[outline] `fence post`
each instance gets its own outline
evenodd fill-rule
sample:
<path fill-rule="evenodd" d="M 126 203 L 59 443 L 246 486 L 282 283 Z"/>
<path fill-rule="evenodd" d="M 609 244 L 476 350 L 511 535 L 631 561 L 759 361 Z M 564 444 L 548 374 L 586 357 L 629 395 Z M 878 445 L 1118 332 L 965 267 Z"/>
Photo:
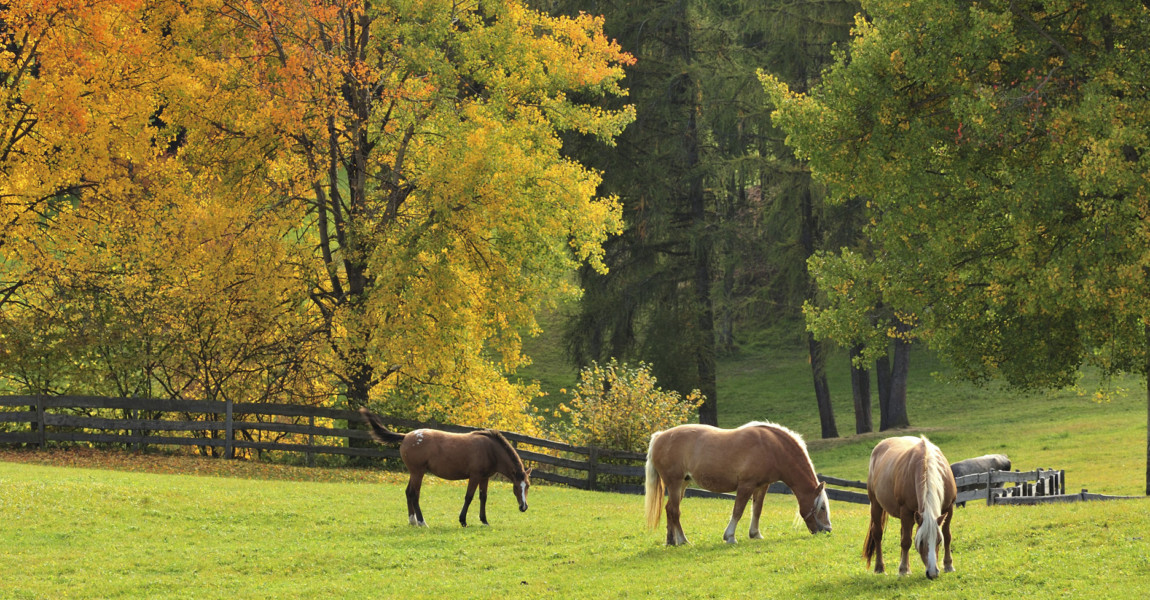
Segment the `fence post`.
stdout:
<path fill-rule="evenodd" d="M 306 454 L 307 467 L 315 467 L 315 457 L 314 453 L 310 451 L 310 449 L 314 447 L 314 433 L 309 432 L 308 437 L 308 441 L 309 451 Z M 314 415 L 309 415 L 308 422 L 310 427 L 315 427 L 315 420 Z"/>
<path fill-rule="evenodd" d="M 987 495 L 986 497 L 988 506 L 993 505 L 993 477 L 992 472 L 988 471 L 986 474 L 987 482 L 986 490 Z"/>
<path fill-rule="evenodd" d="M 230 397 L 226 399 L 225 446 L 225 458 L 230 459 L 234 458 L 234 442 L 233 419 L 233 403 Z"/>
<path fill-rule="evenodd" d="M 596 446 L 591 446 L 588 462 L 588 489 L 592 491 L 596 490 L 597 484 L 597 466 L 599 454 L 599 450 Z"/>
<path fill-rule="evenodd" d="M 36 395 L 36 404 L 38 435 L 38 444 L 40 450 L 46 450 L 46 431 L 45 414 L 43 401 L 44 397 L 43 395 Z"/>

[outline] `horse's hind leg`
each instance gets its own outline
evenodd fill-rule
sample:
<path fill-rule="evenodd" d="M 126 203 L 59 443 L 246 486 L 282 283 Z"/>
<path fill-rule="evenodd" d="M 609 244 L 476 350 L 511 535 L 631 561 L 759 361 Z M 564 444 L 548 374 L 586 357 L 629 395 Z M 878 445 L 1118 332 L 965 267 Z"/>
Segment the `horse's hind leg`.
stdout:
<path fill-rule="evenodd" d="M 459 517 L 459 521 L 462 526 L 466 527 L 466 516 L 480 481 L 480 479 L 473 477 L 469 481 L 465 497 L 465 500 Z"/>
<path fill-rule="evenodd" d="M 942 528 L 945 550 L 944 563 L 944 572 L 954 572 L 951 550 L 951 539 L 952 539 L 950 527 L 951 521 L 953 514 L 953 507 L 946 514 L 946 518 L 943 524 Z"/>
<path fill-rule="evenodd" d="M 741 518 L 747 503 L 754 493 L 754 488 L 743 485 L 738 488 L 730 521 L 723 535 L 723 540 L 729 544 L 735 544 L 737 541 L 735 535 L 735 530 L 739 521 Z"/>
<path fill-rule="evenodd" d="M 406 491 L 410 525 L 427 527 L 423 518 L 419 504 L 420 491 L 423 473 L 412 472 Z"/>
<path fill-rule="evenodd" d="M 763 539 L 759 529 L 759 525 L 764 499 L 768 486 L 763 486 L 754 491 L 753 498 L 752 515 L 750 523 L 749 536 L 752 539 Z"/>
<path fill-rule="evenodd" d="M 489 479 L 483 479 L 479 485 L 480 511 L 480 519 L 482 524 L 489 525 L 486 515 L 486 503 L 488 495 L 488 487 Z"/>
<path fill-rule="evenodd" d="M 885 572 L 885 566 L 882 551 L 882 540 L 884 532 L 886 514 L 876 498 L 870 497 L 871 514 L 868 534 L 866 543 L 868 548 L 864 549 L 864 553 L 871 551 L 872 546 L 873 550 L 875 562 L 874 572 L 880 574 Z"/>
<path fill-rule="evenodd" d="M 681 526 L 680 519 L 680 506 L 686 486 L 685 479 L 667 481 L 667 500 L 665 509 L 667 518 L 667 545 L 675 546 L 685 544 L 687 540 Z"/>

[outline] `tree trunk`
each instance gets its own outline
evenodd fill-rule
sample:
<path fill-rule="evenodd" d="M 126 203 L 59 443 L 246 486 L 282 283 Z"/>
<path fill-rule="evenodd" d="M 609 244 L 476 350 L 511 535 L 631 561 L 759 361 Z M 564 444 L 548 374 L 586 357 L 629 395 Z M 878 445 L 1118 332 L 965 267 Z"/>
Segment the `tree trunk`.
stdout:
<path fill-rule="evenodd" d="M 873 431 L 869 372 L 865 369 L 856 366 L 854 362 L 855 357 L 859 356 L 863 349 L 861 345 L 855 345 L 850 350 L 850 369 L 856 428 L 856 434 L 868 433 Z"/>
<path fill-rule="evenodd" d="M 907 381 L 909 370 L 909 357 L 910 343 L 904 340 L 896 339 L 894 343 L 894 348 L 890 384 L 890 390 L 888 403 L 889 423 L 889 428 L 906 428 L 910 425 L 907 413 L 906 401 Z"/>
<path fill-rule="evenodd" d="M 1146 366 L 1147 386 L 1147 431 L 1146 472 L 1146 495 L 1150 497 L 1150 325 L 1147 325 L 1145 330 L 1147 338 L 1147 362 Z"/>
<path fill-rule="evenodd" d="M 712 281 L 710 234 L 707 227 L 705 196 L 701 176 L 697 173 L 700 160 L 697 117 L 700 101 L 696 90 L 692 97 L 691 110 L 688 117 L 686 137 L 687 165 L 691 173 L 688 191 L 695 236 L 694 252 L 695 270 L 693 281 L 696 293 L 696 318 L 699 337 L 695 340 L 698 381 L 705 400 L 699 408 L 700 423 L 717 426 L 717 392 L 715 358 L 716 349 L 715 344 L 714 318 L 711 289 Z"/>
<path fill-rule="evenodd" d="M 885 431 L 891 428 L 890 419 L 891 370 L 889 357 L 885 355 L 876 360 L 875 368 L 879 398 L 880 412 L 880 431 Z"/>
<path fill-rule="evenodd" d="M 821 433 L 823 439 L 839 437 L 835 421 L 825 369 L 825 356 L 822 344 L 815 340 L 813 334 L 808 333 L 808 347 L 814 387 L 820 417 Z"/>

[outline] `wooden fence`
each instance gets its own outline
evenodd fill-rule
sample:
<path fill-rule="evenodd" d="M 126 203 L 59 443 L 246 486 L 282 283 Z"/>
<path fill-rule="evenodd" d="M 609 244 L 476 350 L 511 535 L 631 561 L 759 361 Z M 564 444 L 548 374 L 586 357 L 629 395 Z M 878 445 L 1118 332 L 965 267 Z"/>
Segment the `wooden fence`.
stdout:
<path fill-rule="evenodd" d="M 1113 496 L 1089 493 L 1085 488 L 1080 493 L 1066 494 L 1065 470 L 1041 469 L 1027 472 L 1009 471 L 994 471 L 972 474 L 956 478 L 958 493 L 956 501 L 960 506 L 971 500 L 985 500 L 988 505 L 1034 505 L 1044 503 L 1061 503 L 1094 500 L 1132 499 L 1140 496 Z M 1006 488 L 1007 483 L 1014 484 Z"/>
<path fill-rule="evenodd" d="M 44 448 L 53 443 L 115 444 L 142 450 L 149 446 L 193 446 L 217 456 L 234 457 L 237 451 L 300 453 L 313 465 L 315 455 L 338 455 L 358 457 L 399 458 L 398 448 L 374 444 L 357 411 L 296 405 L 105 397 L 25 395 L 0 397 L 0 444 L 23 444 Z M 532 478 L 582 489 L 642 494 L 646 454 L 580 446 L 503 431 L 525 461 L 534 464 Z M 1065 471 L 1040 469 L 1028 472 L 989 472 L 958 477 L 958 502 L 985 500 L 991 505 L 1131 498 L 1087 493 L 1065 494 Z M 863 483 L 818 474 L 819 479 L 827 483 L 829 499 L 867 505 L 868 501 Z M 382 417 L 384 424 L 401 431 L 427 427 L 456 432 L 472 431 L 476 428 Z M 734 498 L 729 494 L 718 494 L 690 487 L 687 496 Z M 775 483 L 768 489 L 772 493 L 791 493 L 783 483 Z"/>
<path fill-rule="evenodd" d="M 141 450 L 149 446 L 193 446 L 224 457 L 234 457 L 237 450 L 294 452 L 305 455 L 311 465 L 315 456 L 324 454 L 363 457 L 399 458 L 398 448 L 375 444 L 363 426 L 359 413 L 352 410 L 277 404 L 254 404 L 163 399 L 28 395 L 0 397 L 0 444 L 25 444 L 45 449 L 50 443 L 81 443 L 114 444 Z M 582 489 L 642 494 L 646 454 L 580 446 L 503 431 L 525 461 L 534 464 L 532 478 Z M 382 417 L 384 424 L 401 431 L 427 427 L 456 432 L 472 431 L 476 428 Z M 867 504 L 867 494 L 827 487 L 830 499 Z M 865 483 L 818 475 L 829 485 L 865 490 Z M 689 487 L 688 496 L 734 498 L 729 494 L 719 494 Z M 785 485 L 777 482 L 769 488 L 771 493 L 791 493 Z"/>

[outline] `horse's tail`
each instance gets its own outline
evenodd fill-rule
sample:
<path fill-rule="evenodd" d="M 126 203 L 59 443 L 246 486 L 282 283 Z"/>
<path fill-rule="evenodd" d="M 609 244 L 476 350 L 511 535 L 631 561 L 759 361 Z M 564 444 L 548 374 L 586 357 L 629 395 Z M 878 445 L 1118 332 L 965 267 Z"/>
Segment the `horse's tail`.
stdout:
<path fill-rule="evenodd" d="M 652 436 L 649 444 L 645 469 L 645 508 L 648 528 L 653 529 L 659 524 L 664 493 L 664 485 L 654 466 L 652 457 L 654 444 L 659 432 L 655 432 Z"/>
<path fill-rule="evenodd" d="M 870 568 L 872 559 L 878 549 L 879 541 L 873 534 L 876 525 L 873 521 L 873 515 L 870 524 L 868 528 L 864 543 L 863 557 L 867 562 L 867 568 Z M 878 524 L 877 524 L 880 531 L 885 529 L 888 517 L 887 513 L 883 511 Z M 872 502 L 876 501 L 872 497 Z"/>
<path fill-rule="evenodd" d="M 393 432 L 385 428 L 377 416 L 373 414 L 362 406 L 359 411 L 363 418 L 371 426 L 371 435 L 377 442 L 384 443 L 389 443 L 402 442 L 406 435 Z"/>

